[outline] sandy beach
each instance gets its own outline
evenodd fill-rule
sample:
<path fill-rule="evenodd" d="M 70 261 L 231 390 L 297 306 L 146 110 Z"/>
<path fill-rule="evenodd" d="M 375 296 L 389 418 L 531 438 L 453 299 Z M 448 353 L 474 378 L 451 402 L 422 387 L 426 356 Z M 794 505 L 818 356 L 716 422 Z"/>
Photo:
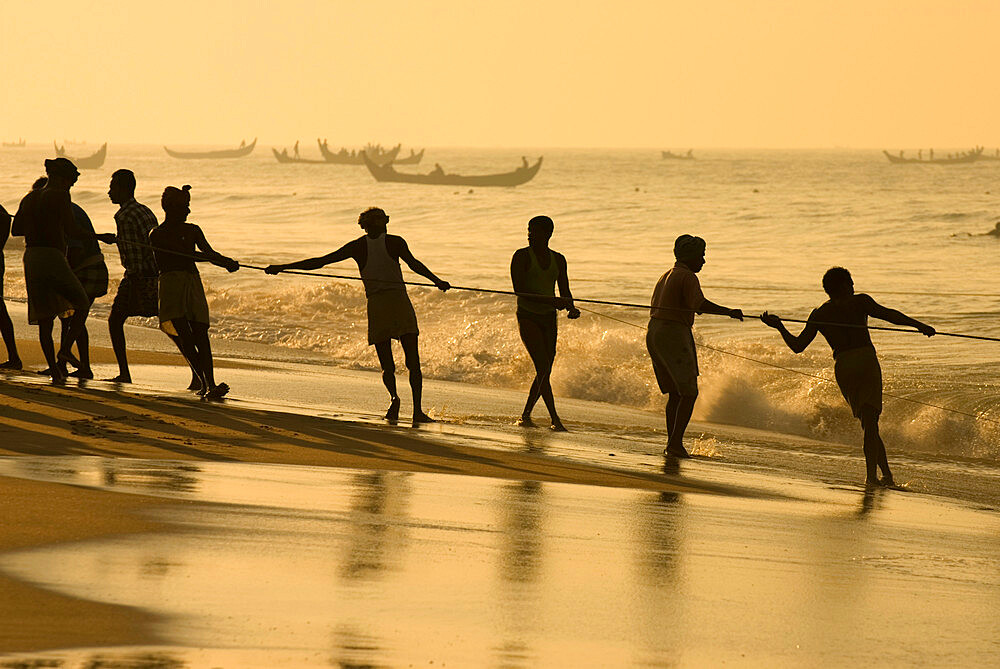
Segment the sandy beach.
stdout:
<path fill-rule="evenodd" d="M 4 625 L 0 630 L 4 667 L 31 660 L 78 666 L 340 666 L 839 666 L 878 657 L 885 666 L 990 664 L 1000 657 L 996 542 L 1000 523 L 996 511 L 915 493 L 860 488 L 762 471 L 732 461 L 701 459 L 664 470 L 662 460 L 625 447 L 600 453 L 580 447 L 582 435 L 552 435 L 546 430 L 484 429 L 458 407 L 470 389 L 431 384 L 432 412 L 445 422 L 418 428 L 382 424 L 377 375 L 302 363 L 219 358 L 220 373 L 234 380 L 234 400 L 206 403 L 182 391 L 187 372 L 154 332 L 130 327 L 130 338 L 156 344 L 131 354 L 135 387 L 93 382 L 56 387 L 31 372 L 4 375 L 0 390 L 0 506 L 6 519 L 0 537 L 0 580 Z M 599 404 L 567 402 L 566 420 L 608 420 Z M 95 367 L 99 377 L 115 370 L 96 332 Z M 325 401 L 294 403 L 304 383 L 322 389 Z M 515 410 L 519 394 L 490 393 L 497 410 Z M 21 342 L 25 360 L 38 366 L 36 344 Z"/>

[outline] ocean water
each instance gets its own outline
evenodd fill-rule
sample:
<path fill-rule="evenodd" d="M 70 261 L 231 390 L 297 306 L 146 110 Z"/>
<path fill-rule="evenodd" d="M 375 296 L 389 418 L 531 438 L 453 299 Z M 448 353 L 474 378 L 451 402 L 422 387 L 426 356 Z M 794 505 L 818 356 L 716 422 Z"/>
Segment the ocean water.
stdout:
<path fill-rule="evenodd" d="M 707 263 L 700 275 L 708 299 L 756 315 L 764 309 L 803 320 L 825 298 L 819 281 L 826 268 L 839 264 L 852 270 L 857 290 L 945 331 L 1000 337 L 1000 292 L 996 270 L 1000 238 L 982 235 L 998 221 L 1000 161 L 956 166 L 890 165 L 878 151 L 697 151 L 697 161 L 661 161 L 658 150 L 428 149 L 420 172 L 440 163 L 446 170 L 469 174 L 507 171 L 544 153 L 544 165 L 535 180 L 514 190 L 376 183 L 362 166 L 280 165 L 262 144 L 250 158 L 227 161 L 185 161 L 169 158 L 158 146 L 110 146 L 104 168 L 83 173 L 72 194 L 101 231 L 112 231 L 115 207 L 105 196 L 111 172 L 125 166 L 137 172 L 138 198 L 160 215 L 159 194 L 166 185 L 192 184 L 192 222 L 200 224 L 216 250 L 255 265 L 323 255 L 358 235 L 357 214 L 368 206 L 381 206 L 390 214 L 390 232 L 404 236 L 417 258 L 455 285 L 508 290 L 510 254 L 525 244 L 526 221 L 537 213 L 552 216 L 556 226 L 551 247 L 567 255 L 572 291 L 579 297 L 647 304 L 655 280 L 672 265 L 672 242 L 679 233 L 701 234 L 708 242 Z M 886 394 L 882 425 L 889 451 L 994 468 L 1000 460 L 1000 343 L 887 332 L 872 334 L 882 360 Z M 827 345 L 819 337 L 803 355 L 791 354 L 778 335 L 758 322 L 703 315 L 695 324 L 703 378 L 695 418 L 851 444 L 859 442 L 858 427 L 832 382 L 832 361 Z M 216 267 L 202 268 L 217 336 L 327 353 L 345 368 L 377 369 L 374 353 L 367 344 L 363 293 L 359 282 L 242 271 L 231 275 Z M 512 297 L 414 287 L 409 289 L 421 326 L 421 354 L 425 376 L 488 387 L 527 388 L 532 368 L 517 336 Z M 595 306 L 576 322 L 560 318 L 559 354 L 552 380 L 557 395 L 657 410 L 662 406 L 644 346 L 645 310 Z M 38 145 L 0 151 L 0 202 L 12 213 L 52 150 Z M 17 244 L 8 243 L 5 297 L 25 297 Z M 357 277 L 351 261 L 322 271 Z M 115 249 L 106 252 L 114 282 L 121 276 Z M 97 313 L 107 312 L 111 296 L 97 302 Z M 315 153 L 303 140 L 303 157 Z"/>

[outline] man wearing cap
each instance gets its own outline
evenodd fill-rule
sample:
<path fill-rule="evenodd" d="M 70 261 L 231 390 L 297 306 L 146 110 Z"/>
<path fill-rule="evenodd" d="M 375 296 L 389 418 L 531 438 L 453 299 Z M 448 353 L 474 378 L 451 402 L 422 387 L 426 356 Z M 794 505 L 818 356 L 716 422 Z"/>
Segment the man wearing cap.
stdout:
<path fill-rule="evenodd" d="M 61 382 L 66 378 L 58 362 L 67 362 L 79 368 L 79 362 L 71 352 L 71 348 L 83 329 L 90 307 L 90 300 L 79 280 L 72 271 L 66 257 L 67 237 L 86 238 L 87 232 L 79 230 L 74 218 L 69 191 L 77 181 L 79 173 L 74 164 L 66 158 L 45 160 L 45 168 L 48 179 L 46 186 L 28 193 L 22 200 L 12 226 L 12 234 L 25 237 L 24 270 L 28 301 L 28 323 L 38 324 L 40 344 L 54 381 Z M 56 316 L 70 317 L 68 329 L 58 352 L 53 352 L 52 327 Z"/>
<path fill-rule="evenodd" d="M 682 442 L 684 433 L 691 417 L 698 393 L 697 378 L 699 374 L 696 351 L 692 331 L 695 313 L 707 313 L 727 316 L 743 321 L 742 310 L 723 307 L 704 298 L 696 273 L 705 265 L 706 243 L 702 238 L 685 234 L 677 238 L 674 245 L 675 265 L 660 277 L 653 291 L 646 342 L 661 393 L 669 395 L 665 410 L 668 441 L 664 455 L 682 458 L 690 457 Z"/>
<path fill-rule="evenodd" d="M 124 325 L 127 318 L 133 316 L 153 317 L 158 315 L 157 277 L 158 273 L 152 250 L 149 245 L 149 233 L 158 226 L 156 217 L 150 209 L 135 199 L 136 180 L 133 171 L 126 169 L 120 169 L 112 174 L 108 193 L 110 201 L 120 207 L 115 214 L 116 233 L 104 233 L 98 236 L 102 242 L 117 244 L 124 273 L 117 290 L 108 320 L 110 338 L 119 368 L 119 375 L 109 380 L 124 383 L 132 383 L 127 357 Z"/>

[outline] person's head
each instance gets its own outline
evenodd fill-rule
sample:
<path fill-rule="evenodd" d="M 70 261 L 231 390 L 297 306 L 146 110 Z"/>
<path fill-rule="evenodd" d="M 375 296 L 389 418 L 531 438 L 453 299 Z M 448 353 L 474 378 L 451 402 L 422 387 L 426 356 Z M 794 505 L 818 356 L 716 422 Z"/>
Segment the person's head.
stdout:
<path fill-rule="evenodd" d="M 75 165 L 69 159 L 62 157 L 45 160 L 44 164 L 46 173 L 48 177 L 48 187 L 63 188 L 68 190 L 77 180 L 80 174 Z"/>
<path fill-rule="evenodd" d="M 528 225 L 528 243 L 532 246 L 539 244 L 543 246 L 547 245 L 554 231 L 554 223 L 550 217 L 543 215 L 538 215 L 529 220 Z"/>
<path fill-rule="evenodd" d="M 853 280 L 849 271 L 842 267 L 832 267 L 823 276 L 822 283 L 824 290 L 831 298 L 844 297 L 851 295 L 854 291 L 854 287 Z"/>
<path fill-rule="evenodd" d="M 366 233 L 377 235 L 385 232 L 389 217 L 382 208 L 372 207 L 364 211 L 359 215 L 358 224 Z"/>
<path fill-rule="evenodd" d="M 181 189 L 171 186 L 166 187 L 161 197 L 161 205 L 168 219 L 177 219 L 184 220 L 190 212 L 190 185 L 184 185 Z"/>
<path fill-rule="evenodd" d="M 686 234 L 682 234 L 675 240 L 673 249 L 676 261 L 683 263 L 695 273 L 699 272 L 703 267 L 705 263 L 706 241 L 699 237 Z"/>
<path fill-rule="evenodd" d="M 126 203 L 133 199 L 136 186 L 136 181 L 134 173 L 130 170 L 126 169 L 119 169 L 112 174 L 108 192 L 109 198 L 112 203 L 121 205 Z"/>
<path fill-rule="evenodd" d="M 43 188 L 47 185 L 48 181 L 48 177 L 43 176 L 36 179 L 32 186 L 32 190 L 39 190 Z"/>

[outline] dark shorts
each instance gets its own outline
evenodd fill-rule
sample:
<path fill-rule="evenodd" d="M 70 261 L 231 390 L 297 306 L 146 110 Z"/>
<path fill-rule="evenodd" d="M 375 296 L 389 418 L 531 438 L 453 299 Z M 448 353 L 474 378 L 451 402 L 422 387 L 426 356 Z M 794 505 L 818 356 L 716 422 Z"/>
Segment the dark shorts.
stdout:
<path fill-rule="evenodd" d="M 112 307 L 112 314 L 126 317 L 135 316 L 151 317 L 159 315 L 158 288 L 158 277 L 132 276 L 126 273 L 119 285 Z"/>
<path fill-rule="evenodd" d="M 674 393 L 687 397 L 696 397 L 698 393 L 698 380 L 699 372 L 696 348 L 691 328 L 682 323 L 651 318 L 649 322 L 646 339 L 647 349 L 651 359 L 659 389 L 663 394 Z"/>
<path fill-rule="evenodd" d="M 835 378 L 843 396 L 850 406 L 854 416 L 860 419 L 866 406 L 878 416 L 882 410 L 882 375 L 875 348 L 866 346 L 840 352 L 835 358 Z"/>
<path fill-rule="evenodd" d="M 529 328 L 536 329 L 542 332 L 547 345 L 547 349 L 553 358 L 556 354 L 557 332 L 557 312 L 554 310 L 546 314 L 542 314 L 521 310 L 517 310 L 516 315 L 520 334 L 523 341 L 524 337 L 525 328 Z"/>

